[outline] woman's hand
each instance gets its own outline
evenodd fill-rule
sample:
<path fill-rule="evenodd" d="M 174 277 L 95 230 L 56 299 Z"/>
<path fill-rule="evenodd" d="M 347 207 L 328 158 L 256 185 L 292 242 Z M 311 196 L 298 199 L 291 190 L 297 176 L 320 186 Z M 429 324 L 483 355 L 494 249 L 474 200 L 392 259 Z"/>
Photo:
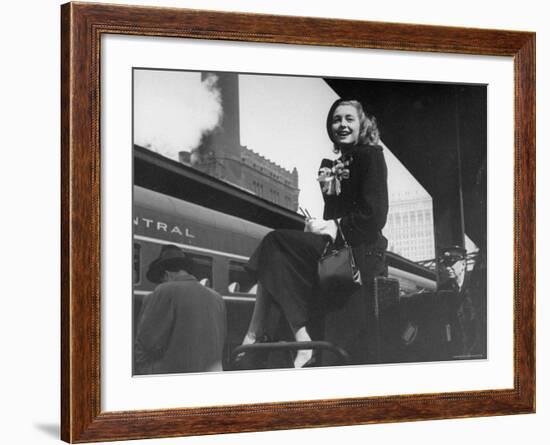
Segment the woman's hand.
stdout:
<path fill-rule="evenodd" d="M 332 239 L 334 241 L 336 237 L 337 229 L 336 225 L 333 220 L 326 221 L 320 219 L 313 218 L 306 220 L 304 231 L 309 232 L 317 234 L 325 235 L 329 235 Z"/>
<path fill-rule="evenodd" d="M 306 219 L 304 231 L 306 232 L 310 232 L 315 233 L 315 227 L 317 223 L 318 225 L 318 220 L 314 218 L 308 218 L 310 219 Z"/>

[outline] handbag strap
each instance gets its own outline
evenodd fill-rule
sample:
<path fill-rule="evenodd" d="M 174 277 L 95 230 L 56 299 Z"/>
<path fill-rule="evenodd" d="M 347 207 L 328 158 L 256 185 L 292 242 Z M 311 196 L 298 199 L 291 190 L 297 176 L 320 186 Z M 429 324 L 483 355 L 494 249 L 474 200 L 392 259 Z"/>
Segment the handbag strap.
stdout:
<path fill-rule="evenodd" d="M 344 235 L 340 225 L 337 219 L 332 220 L 334 221 L 337 226 L 339 232 L 344 242 L 344 248 L 349 248 L 350 250 L 350 261 L 353 272 L 354 270 L 354 275 L 357 270 L 357 268 L 353 252 Z M 330 245 L 334 243 L 329 240 L 326 245 L 322 255 L 323 258 L 325 256 L 328 250 Z"/>
<path fill-rule="evenodd" d="M 357 269 L 353 252 L 345 237 L 340 225 L 337 219 L 334 219 L 335 222 L 344 242 L 344 247 L 349 248 L 350 248 L 350 261 L 352 268 L 353 272 Z"/>
<path fill-rule="evenodd" d="M 350 246 L 345 237 L 342 230 L 340 225 L 337 219 L 332 220 L 334 221 L 337 227 L 337 229 L 340 234 L 342 238 L 344 243 L 344 247 L 350 247 Z M 321 257 L 325 256 L 328 251 L 330 246 L 335 244 L 336 239 L 333 241 L 329 239 L 326 244 Z"/>
<path fill-rule="evenodd" d="M 338 231 L 340 234 L 344 242 L 344 246 L 348 247 L 349 245 L 345 237 L 340 225 L 339 221 L 336 219 L 332 220 L 334 221 L 337 227 Z"/>

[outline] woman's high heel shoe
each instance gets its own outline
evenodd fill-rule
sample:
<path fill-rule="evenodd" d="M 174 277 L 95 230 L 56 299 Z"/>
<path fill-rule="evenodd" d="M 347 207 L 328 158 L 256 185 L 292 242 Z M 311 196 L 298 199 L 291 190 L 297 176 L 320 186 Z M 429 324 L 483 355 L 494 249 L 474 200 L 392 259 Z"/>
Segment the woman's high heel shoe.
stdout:
<path fill-rule="evenodd" d="M 259 351 L 245 351 L 238 354 L 233 361 L 233 368 L 237 370 L 263 369 L 267 367 L 269 351 L 265 350 Z M 261 336 L 256 337 L 254 341 L 247 343 L 243 343 L 243 346 L 252 345 L 260 343 L 270 343 L 269 335 L 265 334 Z"/>
<path fill-rule="evenodd" d="M 314 350 L 312 356 L 302 367 L 303 368 L 316 367 L 320 365 L 320 361 L 319 356 L 316 350 Z"/>
<path fill-rule="evenodd" d="M 318 357 L 317 350 L 312 350 L 312 354 L 310 358 L 302 365 L 297 367 L 295 363 L 295 368 L 299 369 L 301 368 L 305 368 L 318 366 L 319 357 L 318 359 Z"/>

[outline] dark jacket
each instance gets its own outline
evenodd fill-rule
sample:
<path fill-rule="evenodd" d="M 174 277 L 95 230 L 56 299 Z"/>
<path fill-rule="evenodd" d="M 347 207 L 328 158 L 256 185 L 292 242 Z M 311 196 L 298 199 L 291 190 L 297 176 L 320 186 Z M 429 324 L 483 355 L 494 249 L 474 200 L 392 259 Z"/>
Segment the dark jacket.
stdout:
<path fill-rule="evenodd" d="M 153 292 L 145 298 L 139 317 L 135 342 L 135 374 L 157 374 L 195 372 L 214 370 L 221 362 L 226 334 L 226 311 L 224 301 L 218 293 L 201 285 L 192 275 L 186 275 L 178 280 L 160 284 Z"/>
<path fill-rule="evenodd" d="M 348 242 L 354 246 L 361 244 L 365 244 L 375 249 L 385 250 L 387 246 L 387 240 L 382 234 L 382 229 L 386 223 L 388 206 L 387 168 L 381 146 L 361 145 L 352 148 L 339 159 L 349 162 L 349 178 L 341 180 L 341 193 L 337 195 L 323 195 L 325 203 L 324 215 L 325 220 L 341 218 L 341 227 Z M 332 166 L 334 162 L 325 158 L 322 162 L 321 167 Z"/>

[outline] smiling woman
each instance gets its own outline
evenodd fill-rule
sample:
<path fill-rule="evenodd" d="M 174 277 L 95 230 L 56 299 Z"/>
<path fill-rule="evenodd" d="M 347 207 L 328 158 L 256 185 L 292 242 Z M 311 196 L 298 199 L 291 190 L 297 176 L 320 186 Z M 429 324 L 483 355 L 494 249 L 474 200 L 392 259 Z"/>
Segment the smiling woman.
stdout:
<path fill-rule="evenodd" d="M 77 442 L 289 428 L 523 413 L 534 411 L 534 171 L 535 37 L 533 33 L 258 15 L 76 3 L 63 6 L 62 23 L 62 251 L 62 436 L 66 440 Z M 319 76 L 343 98 L 346 91 L 369 106 L 380 120 L 386 143 L 433 196 L 438 246 L 461 237 L 465 225 L 475 229 L 476 244 L 487 229 L 481 217 L 489 213 L 492 224 L 487 252 L 491 300 L 490 311 L 490 360 L 392 366 L 361 366 L 309 371 L 229 373 L 131 379 L 130 317 L 132 180 L 139 179 L 132 168 L 131 73 L 135 66 Z M 196 179 L 191 187 L 169 184 L 212 209 L 212 194 L 204 192 L 206 185 L 233 200 L 239 196 L 275 217 L 266 222 L 300 219 L 296 214 L 219 179 L 148 151 L 158 182 L 168 183 L 175 177 Z M 341 197 L 351 185 L 364 160 L 381 161 L 381 149 L 357 146 L 356 154 L 350 149 L 349 178 L 342 177 Z M 430 314 L 424 339 L 435 338 L 441 346 L 455 332 L 438 323 L 448 311 L 429 312 L 420 307 L 416 314 Z M 490 85 L 489 95 L 471 96 L 477 88 L 464 87 L 464 82 Z M 444 302 L 453 290 L 447 289 L 422 301 Z M 412 276 L 419 266 L 402 261 L 403 271 Z M 213 276 L 222 270 L 215 261 L 228 262 L 220 254 L 213 262 Z M 308 150 L 299 144 L 292 154 L 298 158 Z M 422 330 L 406 337 L 407 342 L 422 338 Z M 477 167 L 486 159 L 489 178 Z M 396 79 L 402 82 L 367 81 L 363 79 Z M 489 140 L 489 155 L 478 149 Z M 212 169 L 228 164 L 213 162 Z M 144 153 L 134 150 L 134 160 Z M 484 202 L 492 203 L 485 213 Z M 461 311 L 465 319 L 471 311 Z"/>
<path fill-rule="evenodd" d="M 339 151 L 338 146 L 344 146 L 355 145 L 359 142 L 361 143 L 378 144 L 380 143 L 378 130 L 376 120 L 373 116 L 367 116 L 360 102 L 356 100 L 346 100 L 342 99 L 335 102 L 331 108 L 327 122 L 327 128 L 330 138 L 334 142 L 336 151 Z"/>
<path fill-rule="evenodd" d="M 205 249 L 223 255 L 240 255 L 244 265 L 250 256 L 251 281 L 244 296 L 234 280 L 228 280 L 228 265 L 224 260 L 214 261 L 208 284 L 224 296 L 230 307 L 230 342 L 223 369 L 232 372 L 235 348 L 242 342 L 247 345 L 268 334 L 272 339 L 327 340 L 342 347 L 356 364 L 443 360 L 464 356 L 459 324 L 444 316 L 438 322 L 421 309 L 419 291 L 436 291 L 439 279 L 434 269 L 435 245 L 460 245 L 464 232 L 460 212 L 474 215 L 483 213 L 483 200 L 463 206 L 456 199 L 459 189 L 456 146 L 447 141 L 472 140 L 459 148 L 464 160 L 462 188 L 482 194 L 484 178 L 478 172 L 484 153 L 483 107 L 485 86 L 473 84 L 443 84 L 352 78 L 251 74 L 229 71 L 188 71 L 172 69 L 134 68 L 134 151 L 142 161 L 134 165 L 134 184 L 220 214 L 211 220 L 220 222 L 234 216 L 241 224 L 252 222 L 264 228 L 251 245 L 239 242 L 226 230 L 216 236 L 209 223 L 178 238 L 187 251 Z M 344 236 L 355 249 L 365 283 L 363 297 L 343 301 L 323 319 L 327 307 L 318 290 L 316 265 L 328 240 L 336 238 L 336 220 L 340 223 Z M 137 204 L 134 200 L 134 241 L 146 241 L 138 231 L 155 229 L 157 237 L 170 241 L 193 215 L 184 213 L 183 220 L 173 218 L 174 208 L 162 217 L 155 211 L 136 220 Z M 375 276 L 386 272 L 385 251 L 390 252 L 387 273 L 393 308 L 402 307 L 403 320 L 376 314 L 372 281 Z M 482 303 L 486 297 L 483 279 L 481 285 L 466 303 L 475 300 L 476 311 L 467 313 L 476 320 L 465 320 L 464 326 L 485 319 Z M 265 325 L 271 302 L 276 302 L 291 327 L 284 330 Z M 485 357 L 484 327 L 471 336 L 477 350 L 467 350 L 469 358 Z M 402 334 L 421 326 L 419 340 L 403 345 Z M 469 217 L 475 223 L 467 227 L 482 240 L 485 228 L 479 218 Z M 311 362 L 312 353 L 302 351 L 293 358 L 295 367 Z M 304 220 L 296 213 L 301 207 L 322 218 L 307 217 L 306 233 L 302 232 Z M 259 367 L 280 368 L 293 363 L 286 358 Z M 208 183 L 225 196 L 218 201 L 205 188 Z M 393 152 L 382 141 L 375 116 L 380 117 L 385 140 Z M 276 220 L 261 213 L 268 208 L 282 217 Z M 316 176 L 315 170 L 324 152 L 333 159 L 324 158 Z M 436 346 L 443 331 L 446 343 L 440 348 Z M 317 365 L 340 364 L 323 358 Z M 404 199 L 395 200 L 396 191 L 403 191 Z M 244 347 L 252 352 L 265 346 Z M 155 168 L 168 165 L 170 173 Z M 425 169 L 431 161 L 438 169 Z M 475 174 L 482 182 L 469 180 Z M 399 295 L 415 296 L 405 301 Z M 255 315 L 251 320 L 256 292 Z M 170 141 L 168 146 L 154 138 Z M 144 134 L 153 142 L 144 143 Z M 140 299 L 146 290 L 138 289 Z M 154 196 L 149 205 L 161 198 Z"/>
<path fill-rule="evenodd" d="M 355 145 L 358 139 L 360 124 L 357 110 L 351 105 L 340 104 L 336 109 L 332 118 L 332 129 L 333 137 L 339 145 Z"/>
<path fill-rule="evenodd" d="M 373 293 L 374 277 L 384 272 L 387 241 L 382 234 L 388 210 L 387 170 L 381 147 L 367 142 L 379 142 L 374 120 L 367 118 L 359 101 L 344 101 L 339 99 L 331 106 L 327 116 L 328 135 L 334 144 L 334 151 L 342 155 L 337 161 L 322 159 L 318 178 L 325 204 L 323 221 L 307 218 L 304 232 L 293 230 L 275 230 L 264 238 L 248 262 L 247 268 L 258 282 L 258 287 L 255 307 L 243 345 L 265 341 L 268 316 L 274 305 L 280 308 L 297 342 L 309 342 L 313 339 L 333 341 L 348 351 L 350 364 L 363 364 L 375 361 L 375 353 L 372 348 L 374 336 L 364 329 L 375 327 Z M 347 241 L 352 246 L 363 281 L 363 286 L 347 299 L 347 295 L 341 295 L 338 306 L 329 309 L 335 312 L 332 318 L 344 322 L 336 322 L 325 332 L 319 326 L 319 320 L 329 308 L 320 297 L 317 264 L 330 242 L 337 244 Z M 294 358 L 294 368 L 335 364 L 332 360 L 323 362 L 311 349 L 298 350 Z M 243 361 L 246 353 L 242 353 L 239 358 Z M 364 314 L 357 317 L 350 314 Z"/>

